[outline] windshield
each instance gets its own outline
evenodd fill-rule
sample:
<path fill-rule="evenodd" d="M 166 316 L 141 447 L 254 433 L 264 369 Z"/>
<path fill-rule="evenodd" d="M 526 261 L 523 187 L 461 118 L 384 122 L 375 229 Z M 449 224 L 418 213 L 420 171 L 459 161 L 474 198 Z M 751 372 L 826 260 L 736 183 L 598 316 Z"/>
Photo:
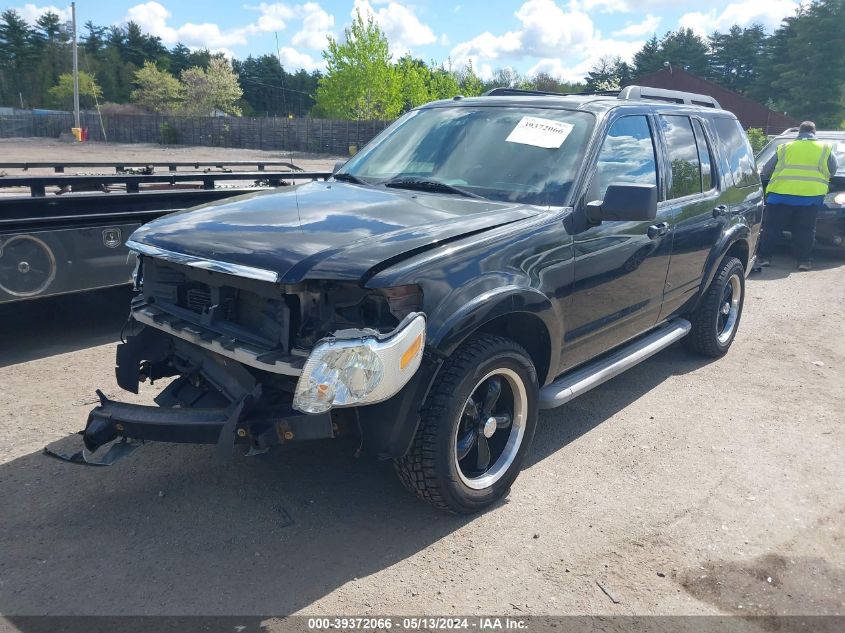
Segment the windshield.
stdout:
<path fill-rule="evenodd" d="M 837 161 L 837 175 L 845 175 L 845 139 L 841 138 L 825 138 L 819 134 L 817 140 L 832 145 L 833 151 Z M 762 149 L 756 160 L 758 168 L 762 168 L 776 151 L 778 146 L 796 139 L 794 138 L 778 138 L 773 140 Z"/>
<path fill-rule="evenodd" d="M 365 184 L 424 189 L 435 192 L 465 195 L 493 200 L 547 206 L 561 206 L 565 204 L 578 168 L 583 162 L 584 150 L 594 123 L 594 117 L 588 113 L 564 110 L 517 107 L 467 107 L 427 108 L 413 111 L 393 124 L 343 167 L 338 175 L 345 174 Z"/>

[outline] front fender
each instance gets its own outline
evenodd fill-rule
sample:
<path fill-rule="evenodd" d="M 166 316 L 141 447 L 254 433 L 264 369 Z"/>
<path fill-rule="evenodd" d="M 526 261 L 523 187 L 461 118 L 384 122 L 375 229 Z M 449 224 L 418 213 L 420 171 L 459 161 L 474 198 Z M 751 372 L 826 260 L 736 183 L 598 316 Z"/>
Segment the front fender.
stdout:
<path fill-rule="evenodd" d="M 428 345 L 444 356 L 450 356 L 460 344 L 481 327 L 497 318 L 516 313 L 527 313 L 537 316 L 545 325 L 551 342 L 562 340 L 563 320 L 548 297 L 535 288 L 523 286 L 510 285 L 490 289 L 457 306 L 452 303 L 448 303 L 437 311 L 430 323 Z M 551 344 L 549 368 L 558 367 L 560 350 L 558 345 Z"/>

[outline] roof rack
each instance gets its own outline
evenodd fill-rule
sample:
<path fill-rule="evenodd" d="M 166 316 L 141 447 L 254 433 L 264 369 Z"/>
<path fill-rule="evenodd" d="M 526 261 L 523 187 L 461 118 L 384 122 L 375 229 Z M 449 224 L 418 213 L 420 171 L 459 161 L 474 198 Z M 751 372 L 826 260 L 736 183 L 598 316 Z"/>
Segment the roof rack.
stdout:
<path fill-rule="evenodd" d="M 484 96 L 528 96 L 532 95 L 555 96 L 604 96 L 615 97 L 621 100 L 648 100 L 672 103 L 694 105 L 712 108 L 721 109 L 719 102 L 714 98 L 707 95 L 688 92 L 655 88 L 633 85 L 617 90 L 597 91 L 573 93 L 566 93 L 547 91 L 528 90 L 504 87 L 494 88 L 485 93 Z"/>
<path fill-rule="evenodd" d="M 672 103 L 684 104 L 721 109 L 719 102 L 713 97 L 706 95 L 688 92 L 633 85 L 629 85 L 622 89 L 618 95 L 618 99 L 633 100 L 651 100 L 662 101 Z"/>
<path fill-rule="evenodd" d="M 483 94 L 484 96 L 543 96 L 617 96 L 620 92 L 617 90 L 580 92 L 574 93 L 568 93 L 549 91 L 542 91 L 525 89 L 521 89 L 505 87 L 498 87 L 490 90 Z"/>

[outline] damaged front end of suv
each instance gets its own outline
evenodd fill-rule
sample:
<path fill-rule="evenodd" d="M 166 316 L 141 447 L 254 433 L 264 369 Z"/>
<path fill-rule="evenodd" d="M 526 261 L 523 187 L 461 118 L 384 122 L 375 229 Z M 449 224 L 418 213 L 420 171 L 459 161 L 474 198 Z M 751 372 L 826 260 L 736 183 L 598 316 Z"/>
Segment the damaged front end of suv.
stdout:
<path fill-rule="evenodd" d="M 116 439 L 217 444 L 218 457 L 230 456 L 235 444 L 248 445 L 251 452 L 264 452 L 269 446 L 296 440 L 331 438 L 349 431 L 359 431 L 360 420 L 348 408 L 385 402 L 400 391 L 416 373 L 422 361 L 426 327 L 419 289 L 413 286 L 370 291 L 351 283 L 325 282 L 281 283 L 269 271 L 197 259 L 130 241 L 129 246 L 138 253 L 134 296 L 122 343 L 117 346 L 116 376 L 119 387 L 137 394 L 140 382 L 174 378 L 155 398 L 157 407 L 116 402 L 100 394 L 100 404 L 91 411 L 83 437 L 86 448 L 92 452 Z"/>

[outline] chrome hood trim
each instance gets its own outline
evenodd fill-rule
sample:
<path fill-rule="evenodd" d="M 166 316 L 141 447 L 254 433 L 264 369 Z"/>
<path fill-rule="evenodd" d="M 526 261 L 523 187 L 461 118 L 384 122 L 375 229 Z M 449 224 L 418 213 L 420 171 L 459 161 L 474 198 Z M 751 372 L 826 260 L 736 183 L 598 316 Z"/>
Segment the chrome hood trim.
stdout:
<path fill-rule="evenodd" d="M 126 243 L 127 248 L 143 255 L 214 272 L 229 274 L 240 277 L 275 283 L 279 282 L 279 276 L 276 272 L 258 268 L 208 259 L 167 250 L 157 247 L 148 245 L 129 239 Z"/>

